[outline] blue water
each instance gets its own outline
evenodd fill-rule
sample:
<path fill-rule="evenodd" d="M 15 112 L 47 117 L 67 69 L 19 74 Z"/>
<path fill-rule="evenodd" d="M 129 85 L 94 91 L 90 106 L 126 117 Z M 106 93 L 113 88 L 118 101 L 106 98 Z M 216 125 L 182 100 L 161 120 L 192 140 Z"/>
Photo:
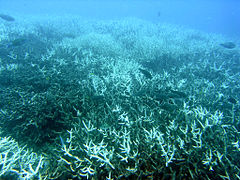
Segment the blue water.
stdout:
<path fill-rule="evenodd" d="M 80 1 L 76 0 L 50 0 L 42 1 L 33 0 L 35 1 L 27 0 L 0 0 L 0 13 L 5 13 L 14 15 L 23 14 L 27 16 L 36 15 L 44 16 L 47 15 L 54 15 L 71 14 L 89 18 L 110 19 L 114 19 L 126 17 L 135 17 L 160 23 L 163 22 L 171 23 L 181 25 L 211 33 L 219 33 L 227 36 L 236 38 L 240 37 L 240 0 L 157 0 L 146 1 L 140 0 L 133 0 L 129 1 L 125 0 L 114 1 L 108 0 L 109 1 L 85 0 Z"/>

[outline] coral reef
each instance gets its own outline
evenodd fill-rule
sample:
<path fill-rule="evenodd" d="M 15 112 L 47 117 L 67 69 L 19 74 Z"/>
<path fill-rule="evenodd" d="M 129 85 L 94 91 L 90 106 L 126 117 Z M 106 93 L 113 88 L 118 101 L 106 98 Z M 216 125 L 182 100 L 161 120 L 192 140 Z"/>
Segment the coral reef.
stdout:
<path fill-rule="evenodd" d="M 239 46 L 231 50 L 219 47 L 219 43 L 230 41 L 220 35 L 208 34 L 167 24 L 153 24 L 137 19 L 129 19 L 114 21 L 81 21 L 73 18 L 70 24 L 68 18 L 63 22 L 56 17 L 51 20 L 40 19 L 37 23 L 35 19 L 13 25 L 7 29 L 0 24 L 0 94 L 1 98 L 0 107 L 0 125 L 1 129 L 0 150 L 1 157 L 0 170 L 0 176 L 4 178 L 43 179 L 198 179 L 240 179 L 239 157 L 240 151 L 240 108 L 239 104 L 240 84 L 240 64 L 239 59 L 240 55 Z M 5 46 L 19 39 L 25 41 L 19 46 Z"/>

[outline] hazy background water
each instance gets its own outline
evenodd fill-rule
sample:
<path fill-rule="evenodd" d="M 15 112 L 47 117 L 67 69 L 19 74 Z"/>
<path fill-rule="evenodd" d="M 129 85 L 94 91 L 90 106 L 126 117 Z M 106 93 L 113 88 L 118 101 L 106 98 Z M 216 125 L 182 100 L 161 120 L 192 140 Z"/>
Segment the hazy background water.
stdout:
<path fill-rule="evenodd" d="M 157 22 L 165 22 L 183 25 L 202 30 L 206 32 L 220 33 L 232 37 L 236 38 L 240 37 L 240 0 L 144 0 L 117 0 L 109 0 L 105 1 L 99 0 L 45 0 L 0 0 L 0 13 L 5 13 L 15 15 L 21 14 L 28 15 L 54 15 L 71 14 L 83 16 L 89 18 L 112 19 L 127 17 L 135 17 Z"/>

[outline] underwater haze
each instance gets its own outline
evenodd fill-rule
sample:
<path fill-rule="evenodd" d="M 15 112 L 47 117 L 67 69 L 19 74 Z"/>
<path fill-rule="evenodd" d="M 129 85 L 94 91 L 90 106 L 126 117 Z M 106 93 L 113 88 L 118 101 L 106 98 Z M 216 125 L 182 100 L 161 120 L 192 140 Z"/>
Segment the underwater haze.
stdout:
<path fill-rule="evenodd" d="M 0 0 L 0 179 L 18 179 L 27 180 L 38 179 L 111 180 L 140 179 L 144 180 L 167 179 L 201 179 L 205 180 L 240 179 L 240 35 L 240 2 L 236 0 L 174 0 L 128 1 L 56 0 L 52 1 L 12 0 Z"/>
<path fill-rule="evenodd" d="M 39 1 L 35 0 L 33 1 L 27 0 L 14 0 L 8 1 L 0 0 L 1 5 L 0 9 L 2 13 L 23 14 L 27 17 L 33 15 L 45 16 L 48 15 L 59 15 L 66 14 L 77 15 L 88 18 L 107 19 L 113 19 L 127 17 L 134 17 L 143 19 L 158 23 L 164 22 L 187 26 L 208 32 L 219 33 L 230 36 L 239 37 L 240 35 L 240 1 L 236 0 L 201 0 L 203 1 L 195 0 L 150 0 L 152 1 L 136 0 L 131 1 L 125 0 L 113 1 L 109 0 L 105 1 L 98 0 L 71 0 L 67 1 L 61 0 L 50 0 L 52 1 L 44 0 Z"/>

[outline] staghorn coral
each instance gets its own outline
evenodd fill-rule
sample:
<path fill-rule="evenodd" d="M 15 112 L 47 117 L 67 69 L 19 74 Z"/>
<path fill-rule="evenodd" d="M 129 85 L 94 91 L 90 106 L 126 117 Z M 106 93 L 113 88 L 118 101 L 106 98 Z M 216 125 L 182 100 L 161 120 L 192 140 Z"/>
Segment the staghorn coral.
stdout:
<path fill-rule="evenodd" d="M 1 120 L 1 159 L 9 159 L 1 164 L 1 173 L 2 177 L 13 173 L 13 176 L 44 179 L 72 178 L 81 179 L 116 179 L 139 178 L 146 179 L 169 178 L 182 179 L 186 178 L 197 179 L 239 178 L 239 168 L 238 158 L 240 149 L 239 144 L 239 74 L 235 73 L 230 61 L 239 55 L 237 51 L 230 55 L 228 51 L 223 51 L 217 46 L 224 39 L 216 35 L 201 34 L 200 38 L 196 37 L 196 31 L 168 25 L 155 25 L 135 19 L 119 21 L 89 23 L 76 21 L 82 29 L 78 31 L 73 27 L 74 36 L 63 38 L 56 38 L 46 35 L 50 27 L 55 27 L 57 37 L 67 32 L 63 23 L 54 19 L 48 23 L 45 33 L 43 20 L 40 31 L 32 22 L 27 22 L 22 33 L 26 37 L 33 33 L 37 43 L 41 41 L 41 45 L 31 49 L 24 43 L 23 47 L 15 47 L 13 51 L 1 54 L 0 88 L 1 92 L 0 116 Z M 20 162 L 14 158 L 16 153 L 32 154 L 31 166 L 25 166 L 28 162 L 27 156 L 23 156 Z M 11 30 L 5 32 L 8 38 L 10 32 L 19 32 L 17 23 Z M 150 74 L 152 78 L 147 78 L 140 69 L 145 70 Z M 236 99 L 236 104 L 229 101 L 232 96 Z M 5 156 L 8 148 L 13 147 L 9 149 L 10 156 Z M 36 53 L 41 48 L 41 54 Z M 175 36 L 168 36 L 174 32 Z"/>

